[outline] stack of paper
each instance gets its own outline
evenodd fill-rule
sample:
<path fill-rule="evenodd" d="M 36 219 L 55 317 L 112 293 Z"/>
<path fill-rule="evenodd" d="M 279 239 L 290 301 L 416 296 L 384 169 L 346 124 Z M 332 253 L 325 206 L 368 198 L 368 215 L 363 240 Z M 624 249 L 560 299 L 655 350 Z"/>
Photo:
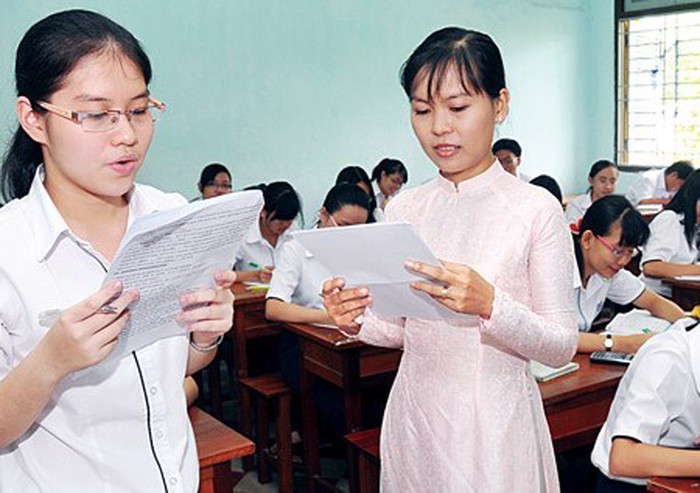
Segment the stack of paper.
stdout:
<path fill-rule="evenodd" d="M 575 362 L 570 362 L 558 368 L 553 368 L 533 360 L 531 360 L 529 366 L 529 371 L 537 381 L 544 382 L 573 372 L 579 369 L 579 364 Z"/>

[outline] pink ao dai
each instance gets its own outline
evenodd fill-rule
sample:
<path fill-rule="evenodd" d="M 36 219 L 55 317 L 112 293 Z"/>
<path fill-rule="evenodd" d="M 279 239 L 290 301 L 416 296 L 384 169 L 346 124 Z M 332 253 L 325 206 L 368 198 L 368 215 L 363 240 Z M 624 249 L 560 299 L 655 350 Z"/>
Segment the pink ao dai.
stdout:
<path fill-rule="evenodd" d="M 367 344 L 403 348 L 404 355 L 388 401 L 382 428 L 381 447 L 381 483 L 383 492 L 472 492 L 558 491 L 559 487 L 552 444 L 537 384 L 526 370 L 529 358 L 556 367 L 569 362 L 576 350 L 577 338 L 573 293 L 573 250 L 561 207 L 546 190 L 524 183 L 506 172 L 497 163 L 478 176 L 455 185 L 441 177 L 397 196 L 386 211 L 389 220 L 409 220 L 438 258 L 470 266 L 497 288 L 491 318 L 472 324 L 439 321 L 379 319 L 368 310 L 360 336 Z"/>

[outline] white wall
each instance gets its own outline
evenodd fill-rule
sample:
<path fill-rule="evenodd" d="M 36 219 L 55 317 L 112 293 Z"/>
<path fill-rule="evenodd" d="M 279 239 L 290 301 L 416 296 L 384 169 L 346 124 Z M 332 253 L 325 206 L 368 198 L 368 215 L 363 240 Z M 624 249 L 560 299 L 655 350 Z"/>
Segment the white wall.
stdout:
<path fill-rule="evenodd" d="M 523 171 L 531 176 L 546 172 L 559 180 L 566 193 L 583 190 L 589 164 L 601 157 L 613 158 L 614 90 L 613 2 L 590 0 L 424 0 L 408 2 L 400 0 L 305 0 L 301 3 L 278 0 L 224 0 L 201 2 L 178 0 L 123 0 L 119 2 L 47 0 L 3 0 L 0 9 L 0 130 L 7 141 L 14 126 L 13 56 L 22 33 L 34 22 L 52 11 L 78 6 L 101 11 L 132 31 L 145 45 L 154 66 L 153 94 L 168 103 L 167 117 L 158 124 L 157 135 L 139 180 L 192 197 L 201 166 L 217 159 L 232 168 L 236 187 L 278 179 L 288 179 L 302 194 L 308 223 L 341 166 L 355 162 L 370 170 L 382 156 L 395 156 L 407 163 L 412 186 L 432 177 L 436 171 L 420 150 L 410 130 L 408 106 L 398 82 L 398 69 L 413 49 L 431 30 L 448 25 L 461 25 L 490 33 L 502 49 L 512 100 L 510 118 L 498 129 L 501 136 L 514 136 L 524 146 Z"/>

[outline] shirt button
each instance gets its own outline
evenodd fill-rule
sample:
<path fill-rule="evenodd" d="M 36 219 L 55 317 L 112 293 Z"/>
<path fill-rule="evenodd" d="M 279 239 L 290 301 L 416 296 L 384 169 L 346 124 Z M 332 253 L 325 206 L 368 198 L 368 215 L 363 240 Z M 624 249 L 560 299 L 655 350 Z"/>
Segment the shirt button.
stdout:
<path fill-rule="evenodd" d="M 178 481 L 176 477 L 172 477 L 169 479 L 169 483 L 172 485 L 176 485 Z"/>
<path fill-rule="evenodd" d="M 156 438 L 161 439 L 163 438 L 164 434 L 162 431 L 157 431 L 156 434 Z"/>
<path fill-rule="evenodd" d="M 156 386 L 150 388 L 150 393 L 153 395 L 157 394 L 158 390 Z"/>

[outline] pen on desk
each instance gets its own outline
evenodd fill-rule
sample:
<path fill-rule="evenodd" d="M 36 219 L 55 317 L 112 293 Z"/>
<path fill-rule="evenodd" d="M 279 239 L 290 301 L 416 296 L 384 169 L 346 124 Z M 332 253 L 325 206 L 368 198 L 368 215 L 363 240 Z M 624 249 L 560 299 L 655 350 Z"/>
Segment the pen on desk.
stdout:
<path fill-rule="evenodd" d="M 251 267 L 255 269 L 262 269 L 261 266 L 254 262 L 250 261 L 249 260 L 248 265 Z"/>

